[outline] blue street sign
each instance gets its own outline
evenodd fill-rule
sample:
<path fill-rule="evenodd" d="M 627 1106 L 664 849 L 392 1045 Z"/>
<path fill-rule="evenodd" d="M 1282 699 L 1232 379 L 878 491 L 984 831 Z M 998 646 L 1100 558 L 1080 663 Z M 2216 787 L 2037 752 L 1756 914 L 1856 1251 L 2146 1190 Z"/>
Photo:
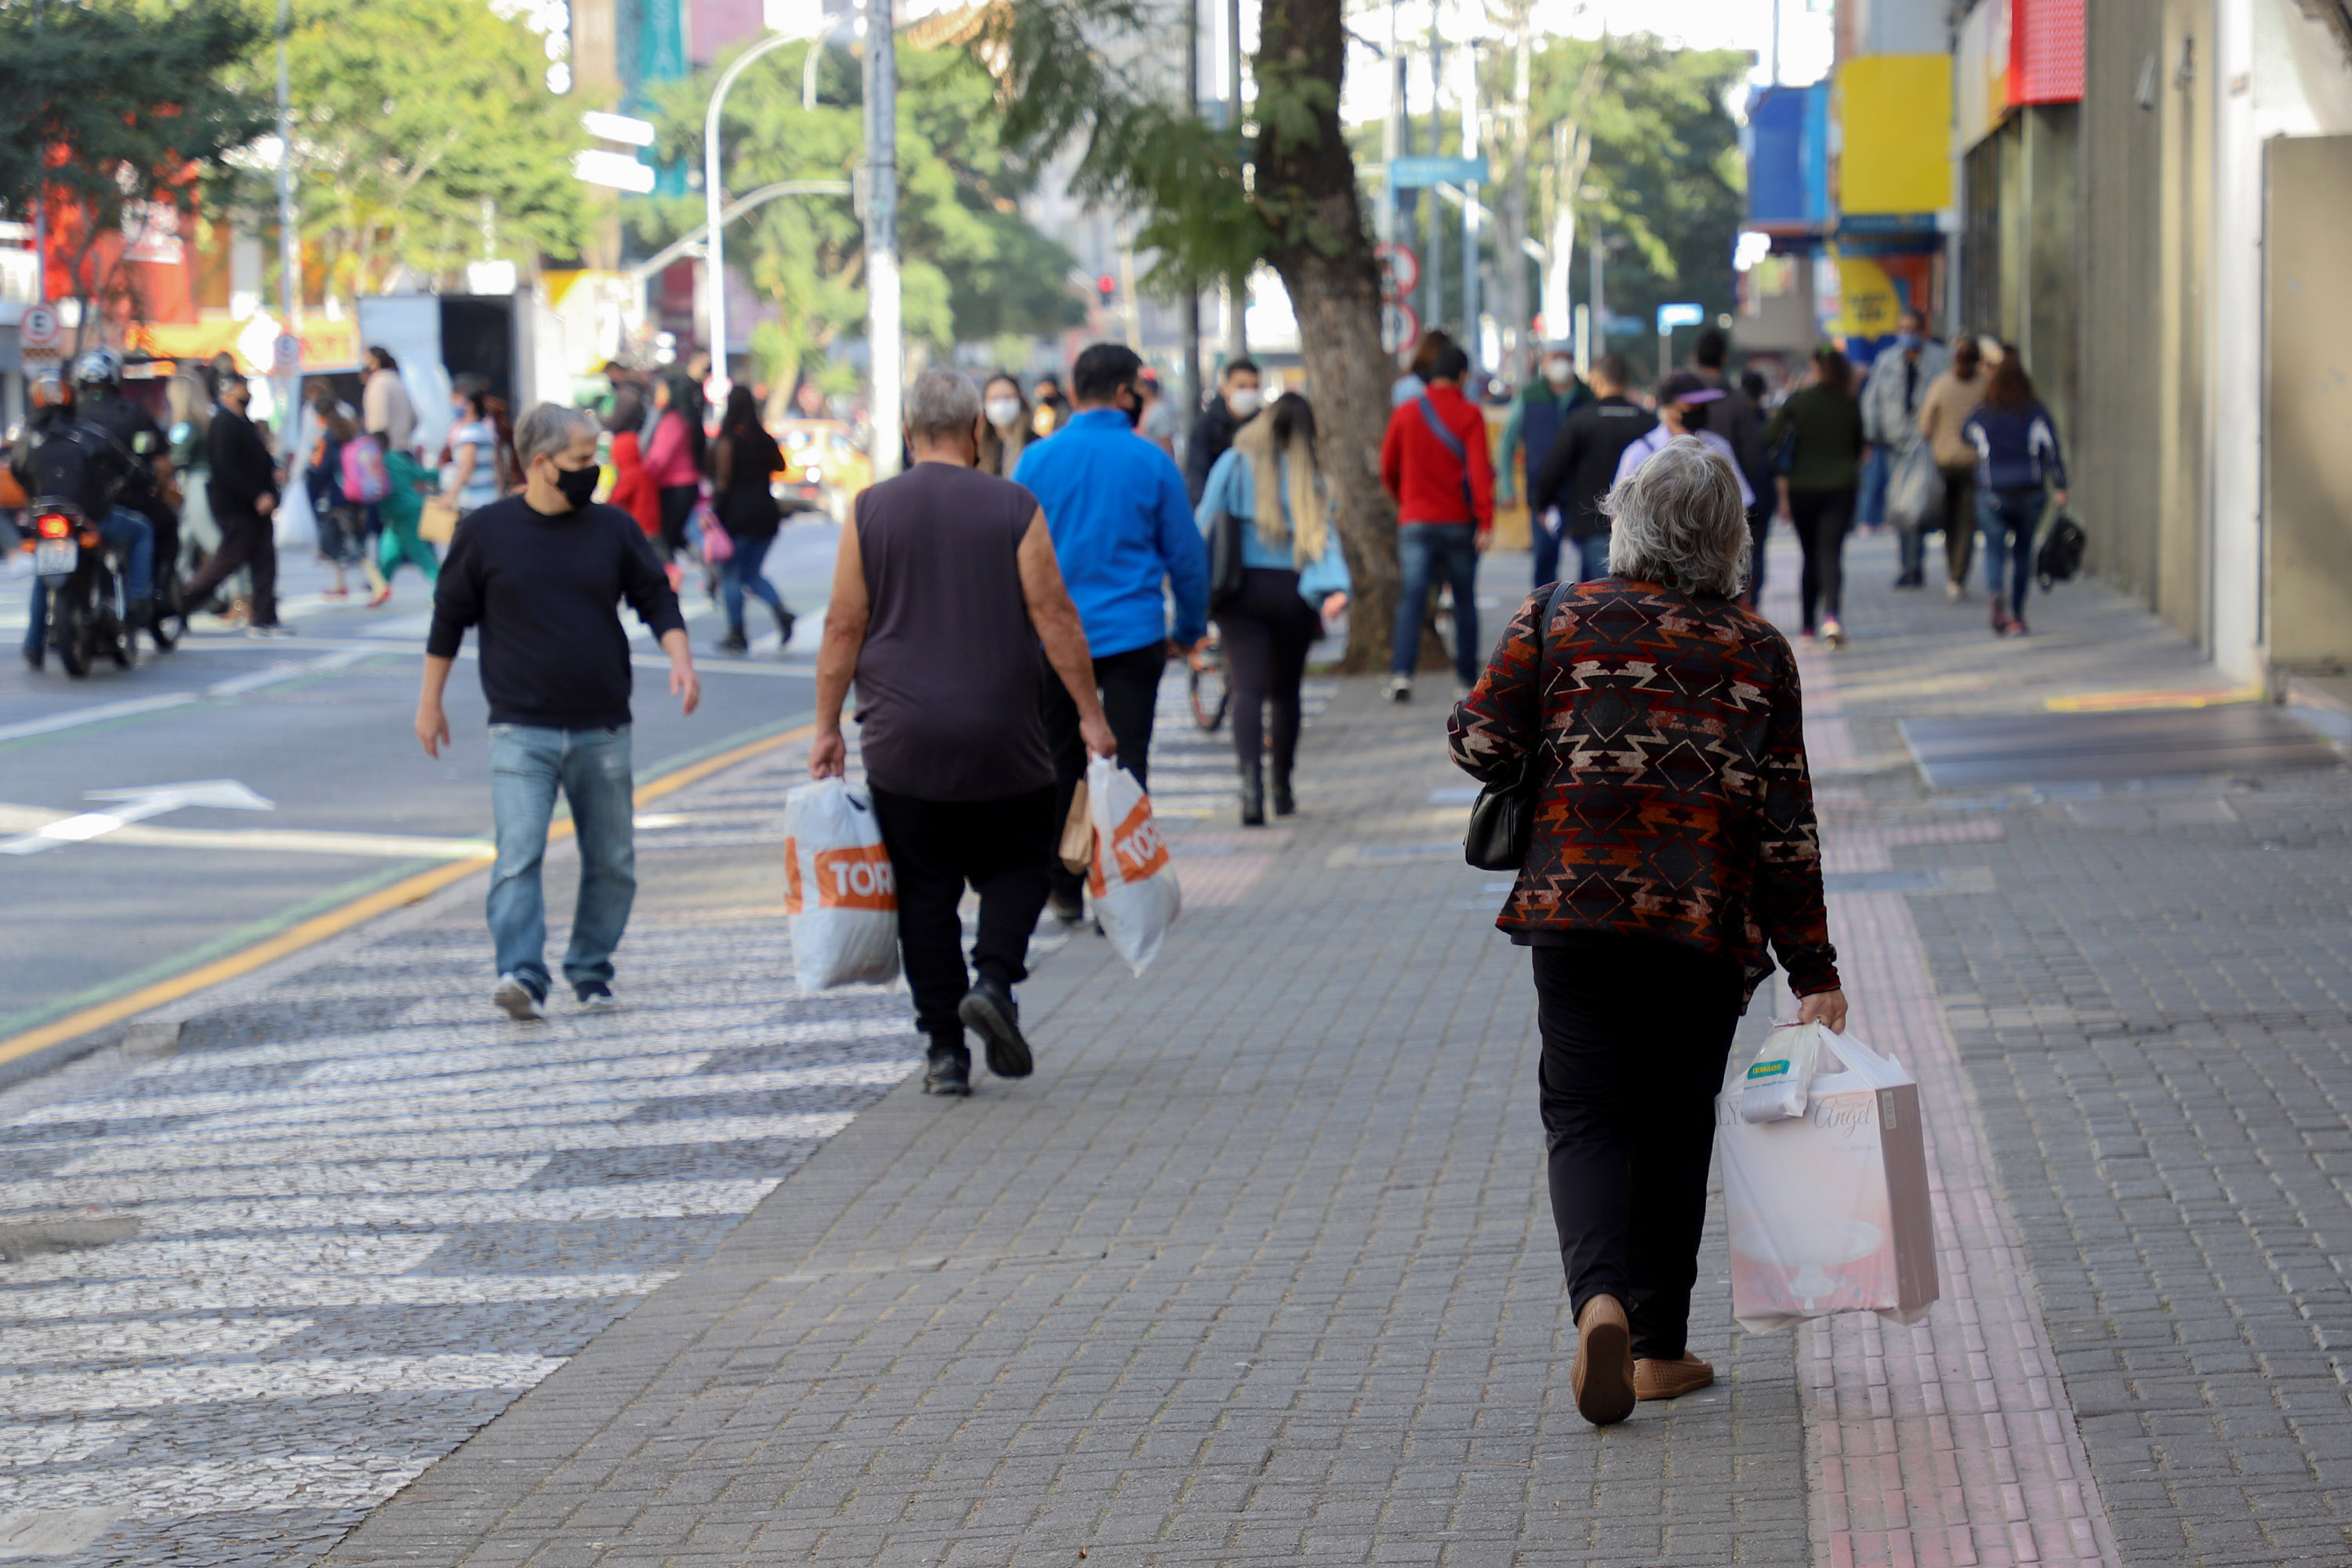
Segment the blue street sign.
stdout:
<path fill-rule="evenodd" d="M 1488 181 L 1488 163 L 1485 157 L 1470 158 L 1426 156 L 1398 157 L 1387 166 L 1391 182 L 1397 188 L 1423 188 L 1444 183 L 1458 184 Z"/>
<path fill-rule="evenodd" d="M 1705 308 L 1700 303 L 1663 303 L 1656 310 L 1656 331 L 1663 337 L 1677 326 L 1701 325 L 1706 319 Z"/>

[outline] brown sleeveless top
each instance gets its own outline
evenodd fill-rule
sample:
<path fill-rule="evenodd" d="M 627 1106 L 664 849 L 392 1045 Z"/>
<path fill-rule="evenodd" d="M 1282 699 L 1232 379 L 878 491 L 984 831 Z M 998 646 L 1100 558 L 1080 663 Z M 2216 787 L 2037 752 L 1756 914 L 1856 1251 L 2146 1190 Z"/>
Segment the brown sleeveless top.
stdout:
<path fill-rule="evenodd" d="M 1019 795 L 1051 785 L 1055 777 L 1042 717 L 1043 681 L 1051 675 L 1025 607 L 1016 552 L 1040 506 L 1026 488 L 970 469 L 927 462 L 859 493 L 854 512 L 871 615 L 854 678 L 864 764 L 871 784 L 887 792 L 931 801 L 982 801 Z"/>

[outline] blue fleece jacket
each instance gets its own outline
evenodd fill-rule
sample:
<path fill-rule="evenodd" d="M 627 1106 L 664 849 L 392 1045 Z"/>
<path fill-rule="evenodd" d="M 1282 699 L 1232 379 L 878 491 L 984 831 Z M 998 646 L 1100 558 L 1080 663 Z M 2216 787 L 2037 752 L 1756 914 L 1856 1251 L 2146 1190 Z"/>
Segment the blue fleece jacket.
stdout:
<path fill-rule="evenodd" d="M 1975 482 L 1981 490 L 2040 489 L 2046 481 L 2064 489 L 2067 480 L 2059 442 L 2047 410 L 2037 401 L 2023 411 L 1980 404 L 1963 426 L 1963 433 L 1975 446 L 1979 454 Z"/>
<path fill-rule="evenodd" d="M 1129 428 L 1123 412 L 1089 408 L 1049 437 L 1025 447 L 1013 478 L 1036 496 L 1053 537 L 1060 571 L 1081 619 L 1092 656 L 1098 658 L 1131 651 L 1169 638 L 1189 645 L 1205 634 L 1209 568 L 1182 477 L 1169 456 Z M 1163 580 L 1174 602 L 1174 626 L 1171 630 L 1162 594 Z"/>

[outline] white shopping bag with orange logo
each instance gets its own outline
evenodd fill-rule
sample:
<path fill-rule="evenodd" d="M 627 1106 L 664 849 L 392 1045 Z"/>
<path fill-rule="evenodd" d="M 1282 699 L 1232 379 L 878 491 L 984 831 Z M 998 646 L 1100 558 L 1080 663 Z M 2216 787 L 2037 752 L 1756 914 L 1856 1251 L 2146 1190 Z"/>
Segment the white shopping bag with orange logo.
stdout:
<path fill-rule="evenodd" d="M 1108 758 L 1091 758 L 1086 783 L 1088 811 L 1094 831 L 1093 857 L 1087 871 L 1087 889 L 1097 917 L 1118 955 L 1139 976 L 1158 953 L 1167 930 L 1181 911 L 1181 889 L 1164 842 L 1152 817 L 1149 797 L 1132 775 Z"/>
<path fill-rule="evenodd" d="M 1730 1088 L 1717 1100 L 1717 1146 L 1726 1195 L 1734 1317 L 1748 1331 L 1769 1332 L 1811 1317 L 1865 1310 L 1903 1324 L 1921 1322 L 1939 1293 L 1937 1250 L 1917 1084 L 1901 1064 L 1822 1026 L 1798 1115 L 1757 1121 L 1744 1115 L 1745 1087 Z"/>
<path fill-rule="evenodd" d="M 836 777 L 800 786 L 788 794 L 785 821 L 786 904 L 798 984 L 804 994 L 857 982 L 889 983 L 898 975 L 898 909 L 892 869 L 870 802 Z"/>

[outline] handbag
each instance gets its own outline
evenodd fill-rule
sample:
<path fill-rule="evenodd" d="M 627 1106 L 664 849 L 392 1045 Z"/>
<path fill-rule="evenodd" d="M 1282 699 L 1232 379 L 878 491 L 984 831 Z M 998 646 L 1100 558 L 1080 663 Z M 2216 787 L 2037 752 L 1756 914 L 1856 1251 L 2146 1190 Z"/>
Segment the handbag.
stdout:
<path fill-rule="evenodd" d="M 693 516 L 699 536 L 699 546 L 702 559 L 707 565 L 716 566 L 731 559 L 735 552 L 733 539 L 707 499 L 698 503 Z"/>
<path fill-rule="evenodd" d="M 1243 591 L 1244 566 L 1242 534 L 1243 520 L 1218 501 L 1211 515 L 1208 532 L 1210 563 L 1209 606 L 1212 615 L 1217 614 L 1237 600 Z"/>
<path fill-rule="evenodd" d="M 436 544 L 446 545 L 452 542 L 460 516 L 455 505 L 436 496 L 424 500 L 418 527 L 420 540 Z"/>
<path fill-rule="evenodd" d="M 1538 658 L 1534 676 L 1537 710 L 1537 738 L 1523 759 L 1517 777 L 1507 783 L 1486 784 L 1472 806 L 1465 844 L 1466 863 L 1480 869 L 1518 871 L 1524 868 L 1531 841 L 1535 802 L 1542 782 L 1542 709 L 1544 677 L 1548 656 L 1548 629 L 1561 595 L 1571 584 L 1555 584 L 1538 626 Z"/>

